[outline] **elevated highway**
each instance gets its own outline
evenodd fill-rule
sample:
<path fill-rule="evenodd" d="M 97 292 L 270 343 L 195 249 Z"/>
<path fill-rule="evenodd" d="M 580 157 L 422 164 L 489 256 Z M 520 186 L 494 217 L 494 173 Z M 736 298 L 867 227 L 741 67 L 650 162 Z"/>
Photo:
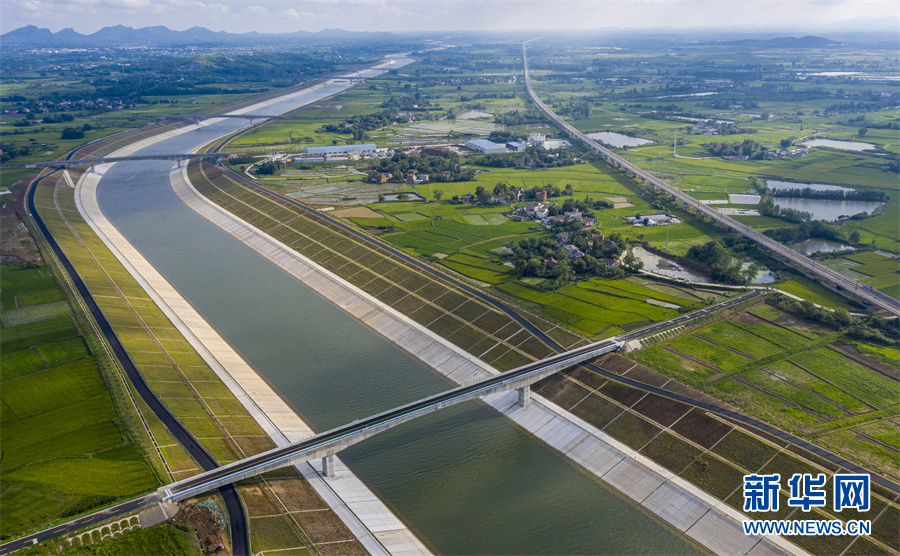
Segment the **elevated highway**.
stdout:
<path fill-rule="evenodd" d="M 808 272 L 841 288 L 870 304 L 885 310 L 895 316 L 900 316 L 900 301 L 871 288 L 858 285 L 855 280 L 844 276 L 770 238 L 698 201 L 692 197 L 633 164 L 596 142 L 557 115 L 544 104 L 533 90 L 530 78 L 527 61 L 527 41 L 523 45 L 523 58 L 525 82 L 528 93 L 534 103 L 546 116 L 572 136 L 578 139 L 605 158 L 608 162 L 634 173 L 642 182 L 653 186 L 676 198 L 686 206 L 692 207 L 699 213 L 755 241 L 760 245 L 772 251 L 783 259 L 800 267 Z"/>
<path fill-rule="evenodd" d="M 498 392 L 514 389 L 519 390 L 519 404 L 526 407 L 530 398 L 530 385 L 546 377 L 588 360 L 618 350 L 619 343 L 614 339 L 608 339 L 489 377 L 472 384 L 458 387 L 319 434 L 292 444 L 271 450 L 164 487 L 159 490 L 159 498 L 166 501 L 178 501 L 192 497 L 211 489 L 218 488 L 258 474 L 324 457 L 325 474 L 330 474 L 330 457 L 342 450 L 374 435 L 416 418 L 453 405 Z"/>

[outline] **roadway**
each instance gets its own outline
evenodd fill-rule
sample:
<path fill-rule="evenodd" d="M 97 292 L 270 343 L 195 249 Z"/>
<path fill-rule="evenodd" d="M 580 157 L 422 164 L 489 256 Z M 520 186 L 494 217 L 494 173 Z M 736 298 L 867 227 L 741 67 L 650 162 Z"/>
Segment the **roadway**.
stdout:
<path fill-rule="evenodd" d="M 900 300 L 894 299 L 880 292 L 871 291 L 858 285 L 855 280 L 844 276 L 770 238 L 698 201 L 692 197 L 626 160 L 593 140 L 557 115 L 542 102 L 532 88 L 527 62 L 526 47 L 528 40 L 523 46 L 523 62 L 526 89 L 535 105 L 551 120 L 571 135 L 577 138 L 607 159 L 632 172 L 644 181 L 657 187 L 708 217 L 749 238 L 772 251 L 784 259 L 868 302 L 887 311 L 896 316 L 900 316 Z"/>
<path fill-rule="evenodd" d="M 55 172 L 37 179 L 31 186 L 27 195 L 27 209 L 65 271 L 71 280 L 116 358 L 136 391 L 154 414 L 167 428 L 169 432 L 185 449 L 204 471 L 216 468 L 218 464 L 154 394 L 135 365 L 75 268 L 51 233 L 37 210 L 34 200 L 35 193 L 41 181 Z M 0 545 L 0 556 L 31 545 L 49 540 L 63 534 L 101 523 L 110 518 L 128 513 L 160 501 L 158 492 L 145 495 L 8 542 Z M 243 506 L 234 487 L 229 485 L 220 489 L 229 519 L 233 553 L 241 556 L 249 553 L 249 542 L 246 518 Z"/>
<path fill-rule="evenodd" d="M 609 339 L 541 360 L 482 380 L 471 385 L 461 386 L 348 424 L 283 447 L 276 448 L 267 452 L 230 464 L 166 487 L 166 499 L 179 499 L 196 495 L 228 481 L 237 481 L 250 475 L 275 469 L 274 465 L 284 466 L 291 465 L 295 459 L 312 459 L 317 456 L 305 457 L 306 453 L 331 449 L 335 452 L 350 444 L 340 445 L 339 449 L 334 449 L 339 443 L 355 436 L 362 439 L 408 420 L 442 408 L 496 392 L 521 387 L 592 358 L 614 351 L 619 347 L 616 339 Z"/>

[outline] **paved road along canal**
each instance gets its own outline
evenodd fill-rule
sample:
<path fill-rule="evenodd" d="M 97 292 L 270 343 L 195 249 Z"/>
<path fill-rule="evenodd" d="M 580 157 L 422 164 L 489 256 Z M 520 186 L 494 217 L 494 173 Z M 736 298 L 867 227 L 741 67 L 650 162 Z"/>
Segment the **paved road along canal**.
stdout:
<path fill-rule="evenodd" d="M 183 205 L 168 184 L 170 161 L 144 161 L 113 165 L 99 182 L 98 199 L 104 214 L 135 247 L 314 429 L 324 430 L 448 389 L 446 381 Z M 682 538 L 590 478 L 483 405 L 466 403 L 422 418 L 343 451 L 343 460 L 425 540 L 442 553 L 697 553 Z M 246 124 L 239 120 L 227 120 L 158 143 L 134 154 L 185 152 Z M 340 91 L 348 84 L 338 82 L 268 108 L 274 114 Z"/>

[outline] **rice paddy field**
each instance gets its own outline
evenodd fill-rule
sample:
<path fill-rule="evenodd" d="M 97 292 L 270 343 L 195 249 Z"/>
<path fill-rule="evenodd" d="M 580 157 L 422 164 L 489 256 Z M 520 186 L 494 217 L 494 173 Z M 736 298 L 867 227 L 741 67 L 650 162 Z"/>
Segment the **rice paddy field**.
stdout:
<path fill-rule="evenodd" d="M 805 321 L 762 302 L 724 320 L 694 329 L 636 352 L 632 358 L 664 374 L 695 387 L 780 427 L 800 434 L 891 477 L 897 477 L 897 461 L 900 456 L 900 442 L 886 430 L 898 426 L 896 401 L 900 398 L 900 384 L 897 380 L 900 352 L 896 348 L 849 340 L 834 330 Z M 855 438 L 854 442 L 845 442 L 848 436 Z"/>
<path fill-rule="evenodd" d="M 28 268 L 5 263 L 0 274 L 0 297 L 3 326 L 0 339 L 0 424 L 3 428 L 3 457 L 0 461 L 0 536 L 5 539 L 54 522 L 96 495 L 105 495 L 106 503 L 138 494 L 158 486 L 160 479 L 132 437 L 127 425 L 120 417 L 96 358 L 82 336 L 72 310 L 49 268 Z"/>

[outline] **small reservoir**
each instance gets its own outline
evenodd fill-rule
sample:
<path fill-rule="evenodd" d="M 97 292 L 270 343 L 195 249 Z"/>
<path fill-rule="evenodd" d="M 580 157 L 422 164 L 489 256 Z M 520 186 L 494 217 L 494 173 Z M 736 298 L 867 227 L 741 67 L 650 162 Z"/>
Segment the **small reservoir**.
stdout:
<path fill-rule="evenodd" d="M 684 267 L 672 259 L 656 254 L 646 250 L 643 247 L 637 246 L 632 248 L 633 254 L 644 263 L 643 269 L 655 273 L 673 278 L 694 281 L 705 282 L 709 280 L 709 277 L 698 271 Z"/>
<path fill-rule="evenodd" d="M 605 144 L 618 148 L 631 147 L 635 147 L 653 143 L 652 140 L 645 139 L 638 137 L 634 137 L 619 133 L 613 132 L 596 132 L 587 134 L 588 137 Z"/>
<path fill-rule="evenodd" d="M 876 148 L 875 145 L 866 143 L 849 141 L 839 141 L 828 139 L 811 139 L 803 144 L 810 147 L 825 147 L 844 150 L 860 152 L 867 150 L 872 150 Z"/>

